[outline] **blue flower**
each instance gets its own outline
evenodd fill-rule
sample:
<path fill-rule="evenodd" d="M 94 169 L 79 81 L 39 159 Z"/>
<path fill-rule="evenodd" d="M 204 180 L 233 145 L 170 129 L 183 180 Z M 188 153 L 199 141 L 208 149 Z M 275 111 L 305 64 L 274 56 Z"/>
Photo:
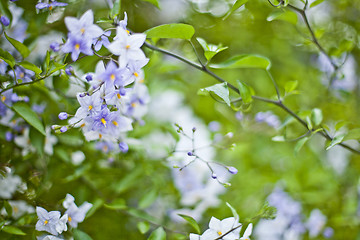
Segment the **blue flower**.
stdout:
<path fill-rule="evenodd" d="M 67 42 L 63 45 L 62 50 L 65 53 L 72 53 L 71 56 L 73 61 L 76 61 L 78 58 L 81 52 L 87 55 L 93 55 L 93 52 L 91 48 L 91 41 L 89 41 L 81 36 L 75 35 L 70 33 L 68 36 Z"/>
<path fill-rule="evenodd" d="M 7 17 L 3 15 L 3 16 L 0 17 L 0 21 L 5 27 L 8 26 L 9 26 L 10 22 L 9 18 L 7 18 Z"/>
<path fill-rule="evenodd" d="M 92 43 L 93 39 L 100 37 L 103 33 L 103 30 L 98 26 L 94 24 L 93 25 L 94 18 L 92 10 L 89 10 L 83 14 L 79 19 L 72 17 L 67 17 L 66 16 L 65 21 L 66 26 L 72 35 L 81 36 L 87 39 Z"/>
<path fill-rule="evenodd" d="M 50 10 L 51 10 L 55 7 L 64 7 L 68 5 L 67 3 L 59 2 L 58 2 L 54 0 L 52 1 L 49 2 L 51 3 L 41 3 L 43 2 L 37 3 L 35 7 L 38 9 L 42 9 L 47 8 Z"/>
<path fill-rule="evenodd" d="M 46 231 L 50 233 L 55 236 L 62 233 L 62 232 L 67 230 L 66 224 L 64 224 L 64 221 L 68 219 L 64 219 L 65 214 L 60 221 L 60 215 L 61 215 L 59 211 L 53 211 L 49 212 L 45 210 L 46 209 L 40 207 L 36 207 L 36 212 L 39 219 L 37 223 L 36 224 L 36 230 L 39 231 Z"/>
<path fill-rule="evenodd" d="M 90 209 L 93 205 L 91 203 L 85 202 L 79 207 L 74 203 L 74 199 L 75 200 L 73 196 L 69 194 L 67 194 L 67 195 L 64 202 L 63 201 L 63 206 L 67 209 L 65 213 L 68 217 L 68 222 L 72 227 L 76 228 L 78 224 L 79 223 L 84 221 L 86 214 Z"/>

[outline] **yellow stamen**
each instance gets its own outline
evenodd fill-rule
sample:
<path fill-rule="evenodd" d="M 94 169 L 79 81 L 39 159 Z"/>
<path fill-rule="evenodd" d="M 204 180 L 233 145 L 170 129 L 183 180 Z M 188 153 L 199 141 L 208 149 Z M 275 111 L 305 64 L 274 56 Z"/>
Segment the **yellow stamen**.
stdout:
<path fill-rule="evenodd" d="M 69 215 L 68 220 L 70 223 L 72 220 L 72 219 Z"/>
<path fill-rule="evenodd" d="M 50 11 L 53 9 L 53 6 L 50 6 L 48 7 Z"/>
<path fill-rule="evenodd" d="M 130 31 L 128 30 L 126 30 L 127 34 L 130 34 Z"/>
<path fill-rule="evenodd" d="M 21 78 L 23 78 L 25 75 L 22 71 L 19 76 Z"/>
<path fill-rule="evenodd" d="M 81 128 L 85 127 L 85 123 L 84 123 L 80 126 Z"/>
<path fill-rule="evenodd" d="M 13 209 L 14 213 L 18 213 L 19 211 L 20 210 L 16 207 L 13 207 Z"/>
<path fill-rule="evenodd" d="M 110 78 L 113 82 L 115 79 L 116 78 L 114 74 L 111 74 Z"/>
<path fill-rule="evenodd" d="M 117 98 L 120 99 L 121 97 L 121 96 L 118 92 L 117 94 Z"/>
<path fill-rule="evenodd" d="M 220 236 L 223 234 L 221 233 L 223 232 L 219 231 L 216 233 Z"/>
<path fill-rule="evenodd" d="M 129 49 L 130 47 L 130 45 L 126 45 L 126 49 Z"/>
<path fill-rule="evenodd" d="M 118 123 L 115 121 L 111 122 L 116 126 L 118 126 Z"/>
<path fill-rule="evenodd" d="M 44 223 L 44 225 L 47 225 L 48 224 L 48 220 L 45 220 Z"/>
<path fill-rule="evenodd" d="M 83 28 L 81 28 L 80 31 L 83 35 L 85 31 L 85 29 Z"/>
<path fill-rule="evenodd" d="M 106 128 L 106 121 L 103 117 L 101 120 L 101 121 Z"/>
<path fill-rule="evenodd" d="M 99 139 L 103 138 L 102 137 L 102 134 L 99 134 Z"/>
<path fill-rule="evenodd" d="M 88 111 L 92 110 L 93 108 L 93 106 L 91 105 L 88 106 Z"/>
<path fill-rule="evenodd" d="M 139 75 L 137 72 L 135 72 L 132 74 L 136 77 L 140 76 Z"/>
<path fill-rule="evenodd" d="M 103 148 L 103 151 L 106 152 L 108 151 L 108 146 L 105 145 Z"/>
<path fill-rule="evenodd" d="M 136 103 L 132 103 L 131 105 L 132 107 L 136 107 Z"/>
<path fill-rule="evenodd" d="M 5 102 L 6 98 L 6 96 L 2 96 L 1 99 L 2 102 Z"/>
<path fill-rule="evenodd" d="M 139 80 L 139 83 L 144 83 L 144 79 L 140 79 L 142 80 Z"/>
<path fill-rule="evenodd" d="M 76 44 L 75 47 L 76 50 L 79 50 L 80 46 L 80 44 Z"/>

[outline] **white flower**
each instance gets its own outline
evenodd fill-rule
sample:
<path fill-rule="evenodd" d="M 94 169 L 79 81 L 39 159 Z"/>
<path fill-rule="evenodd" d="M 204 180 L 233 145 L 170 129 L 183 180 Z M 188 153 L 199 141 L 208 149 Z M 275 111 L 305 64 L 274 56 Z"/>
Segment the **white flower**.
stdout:
<path fill-rule="evenodd" d="M 33 213 L 35 212 L 35 208 L 27 203 L 26 201 L 22 200 L 17 200 L 11 201 L 12 200 L 8 201 L 12 208 L 12 217 L 15 219 L 17 219 L 27 213 Z M 2 212 L 0 213 L 6 215 L 6 212 Z"/>
<path fill-rule="evenodd" d="M 61 221 L 60 223 L 60 215 L 61 215 L 59 211 L 55 211 L 47 212 L 44 208 L 38 207 L 36 207 L 36 212 L 38 216 L 39 220 L 36 224 L 36 230 L 39 231 L 46 231 L 54 235 L 57 235 L 63 232 L 61 231 L 64 230 L 62 223 Z"/>
<path fill-rule="evenodd" d="M 220 239 L 227 240 L 232 240 L 239 239 L 240 232 L 241 228 L 241 224 L 233 217 L 231 217 L 224 219 L 220 221 L 220 220 L 214 217 L 212 217 L 209 224 L 209 229 L 204 232 L 200 237 L 201 240 L 211 240 L 224 236 Z"/>
<path fill-rule="evenodd" d="M 16 175 L 12 175 L 10 172 L 5 178 L 0 177 L 0 197 L 4 199 L 10 199 L 15 192 L 21 184 L 22 182 L 20 177 Z"/>
<path fill-rule="evenodd" d="M 246 229 L 243 235 L 244 236 L 239 239 L 241 240 L 250 240 L 249 236 L 251 235 L 253 226 L 251 222 Z"/>
<path fill-rule="evenodd" d="M 53 155 L 53 144 L 54 146 L 57 142 L 57 138 L 53 135 L 51 135 L 51 129 L 50 127 L 46 127 L 46 135 L 44 148 L 44 152 L 48 154 L 49 155 Z"/>
<path fill-rule="evenodd" d="M 90 209 L 93 205 L 91 203 L 85 202 L 79 207 L 74 203 L 74 199 L 75 200 L 73 196 L 69 194 L 67 194 L 65 199 L 63 203 L 63 206 L 67 209 L 65 213 L 68 217 L 68 221 L 71 226 L 75 228 L 77 227 L 78 223 L 82 222 L 85 218 L 86 214 Z"/>

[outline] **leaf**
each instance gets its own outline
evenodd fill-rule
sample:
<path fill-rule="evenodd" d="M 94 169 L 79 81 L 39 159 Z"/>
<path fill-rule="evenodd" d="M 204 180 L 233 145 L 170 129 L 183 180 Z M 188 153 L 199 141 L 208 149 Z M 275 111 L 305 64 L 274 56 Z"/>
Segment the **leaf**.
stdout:
<path fill-rule="evenodd" d="M 158 220 L 144 211 L 138 209 L 132 208 L 127 210 L 128 213 L 133 216 L 147 221 L 152 222 L 156 224 L 158 224 L 157 221 Z"/>
<path fill-rule="evenodd" d="M 147 36 L 147 38 L 174 38 L 190 40 L 194 34 L 195 32 L 193 26 L 186 24 L 179 23 L 176 23 L 172 24 L 166 24 L 157 26 L 146 31 L 145 32 Z"/>
<path fill-rule="evenodd" d="M 42 123 L 39 119 L 39 118 L 33 110 L 26 104 L 22 102 L 16 102 L 12 107 L 13 110 L 17 113 L 26 121 L 43 135 L 46 136 L 46 135 L 43 124 Z"/>
<path fill-rule="evenodd" d="M 287 81 L 285 84 L 284 88 L 287 93 L 289 93 L 293 91 L 297 88 L 298 84 L 298 81 L 296 80 L 294 81 Z"/>
<path fill-rule="evenodd" d="M 132 186 L 138 183 L 137 182 L 137 181 L 142 173 L 142 169 L 141 168 L 137 168 L 136 170 L 131 172 L 131 173 L 126 175 L 126 177 L 125 177 L 118 182 L 115 182 L 113 186 L 115 193 L 119 194 L 120 193 L 124 192 Z"/>
<path fill-rule="evenodd" d="M 333 138 L 333 139 L 330 143 L 328 147 L 327 146 L 326 150 L 332 149 L 331 148 L 338 144 L 342 142 L 346 134 L 342 134 L 340 135 L 339 135 Z"/>
<path fill-rule="evenodd" d="M 25 58 L 30 54 L 30 50 L 22 43 L 10 37 L 5 33 L 7 32 L 4 32 L 4 34 L 6 38 L 15 48 L 22 56 L 24 58 Z"/>
<path fill-rule="evenodd" d="M 238 214 L 236 210 L 235 211 L 235 207 L 234 209 L 227 201 L 226 204 L 230 209 L 233 215 L 236 220 L 236 222 L 240 220 L 238 219 L 240 219 Z"/>
<path fill-rule="evenodd" d="M 12 226 L 4 226 L 1 230 L 8 233 L 16 235 L 26 235 L 26 233 L 25 233 L 20 229 L 16 227 Z"/>
<path fill-rule="evenodd" d="M 44 150 L 45 140 L 47 138 L 38 131 L 35 128 L 31 127 L 30 129 L 29 138 L 31 139 L 31 143 L 35 148 L 37 152 L 41 155 L 45 154 L 44 153 Z"/>
<path fill-rule="evenodd" d="M 12 22 L 12 15 L 9 9 L 8 3 L 10 2 L 7 0 L 0 0 L 0 13 L 4 14 L 5 16 L 9 18 L 10 22 L 11 22 Z M 11 23 L 10 23 L 9 28 L 11 25 Z"/>
<path fill-rule="evenodd" d="M 182 214 L 177 214 L 189 223 L 195 230 L 197 234 L 200 234 L 200 228 L 195 219 L 194 219 L 190 216 Z"/>
<path fill-rule="evenodd" d="M 204 89 L 200 89 L 199 91 L 200 95 L 201 93 L 206 91 L 207 92 L 212 92 L 214 93 L 226 102 L 227 105 L 230 106 L 229 90 L 227 84 L 228 83 L 219 83 L 221 84 L 216 84 L 212 86 L 208 87 Z"/>
<path fill-rule="evenodd" d="M 251 90 L 247 84 L 242 82 L 239 80 L 237 80 L 238 88 L 240 92 L 240 95 L 243 101 L 243 103 L 247 104 L 252 102 L 253 101 L 252 97 Z"/>
<path fill-rule="evenodd" d="M 316 0 L 310 4 L 310 8 L 314 7 L 322 3 L 323 2 L 325 1 L 323 0 Z"/>
<path fill-rule="evenodd" d="M 288 22 L 294 25 L 296 25 L 298 20 L 297 14 L 291 11 L 279 11 L 281 12 L 276 12 L 272 13 L 267 17 L 267 21 L 280 20 Z"/>
<path fill-rule="evenodd" d="M 139 208 L 142 208 L 143 209 L 148 207 L 155 201 L 157 197 L 157 193 L 156 189 L 154 189 L 152 190 L 143 196 L 139 202 Z"/>
<path fill-rule="evenodd" d="M 111 18 L 113 19 L 117 16 L 120 15 L 121 9 L 121 0 L 115 0 L 115 1 L 111 10 L 110 13 Z"/>
<path fill-rule="evenodd" d="M 320 125 L 323 119 L 323 117 L 321 109 L 315 108 L 314 108 L 311 113 L 311 120 L 315 127 Z"/>
<path fill-rule="evenodd" d="M 357 139 L 355 140 L 359 140 L 360 138 L 360 128 L 355 128 L 357 129 L 353 129 L 348 132 L 345 136 L 343 140 L 343 141 Z"/>
<path fill-rule="evenodd" d="M 162 227 L 157 228 L 155 231 L 154 230 L 151 234 L 148 239 L 149 240 L 166 240 L 166 233 Z"/>
<path fill-rule="evenodd" d="M 209 61 L 218 53 L 224 50 L 228 49 L 228 47 L 223 47 L 220 45 L 207 44 L 207 43 L 204 39 L 200 38 L 196 38 L 198 42 L 199 42 L 202 47 L 204 51 L 204 55 L 207 60 Z"/>
<path fill-rule="evenodd" d="M 124 199 L 116 199 L 116 200 L 109 204 L 104 204 L 105 207 L 113 210 L 119 210 L 126 209 L 127 207 L 126 203 Z"/>
<path fill-rule="evenodd" d="M 295 155 L 297 155 L 301 149 L 308 140 L 309 138 L 307 137 L 305 137 L 301 139 L 296 143 L 294 150 Z"/>
<path fill-rule="evenodd" d="M 259 68 L 267 70 L 269 70 L 271 66 L 271 63 L 269 59 L 265 57 L 259 55 L 251 54 L 244 54 L 246 55 L 241 55 L 235 56 L 229 59 L 222 63 L 218 64 L 211 64 L 210 67 L 220 69 L 226 69 L 245 68 Z"/>
<path fill-rule="evenodd" d="M 52 70 L 50 70 L 52 71 L 48 74 L 51 75 L 57 71 L 63 69 L 65 69 L 67 65 L 68 64 L 63 64 L 65 65 L 61 65 L 56 67 Z"/>
<path fill-rule="evenodd" d="M 285 137 L 280 135 L 281 136 L 274 136 L 271 140 L 275 142 L 285 142 L 286 138 L 285 140 Z"/>
<path fill-rule="evenodd" d="M 33 64 L 29 62 L 25 61 L 17 63 L 19 65 L 25 68 L 26 69 L 30 70 L 34 72 L 35 72 L 36 75 L 38 75 L 43 71 L 40 68 Z"/>
<path fill-rule="evenodd" d="M 92 238 L 86 233 L 78 229 L 74 228 L 73 231 L 73 236 L 74 240 L 92 240 Z"/>
<path fill-rule="evenodd" d="M 141 0 L 147 2 L 148 2 L 152 4 L 158 8 L 160 9 L 159 3 L 158 0 Z"/>
<path fill-rule="evenodd" d="M 223 18 L 222 20 L 226 20 L 231 14 L 242 6 L 249 1 L 247 0 L 237 0 L 233 5 L 232 7 L 226 14 Z"/>
<path fill-rule="evenodd" d="M 13 56 L 8 52 L 3 50 L 3 49 L 0 48 L 0 59 L 1 59 L 7 63 L 9 65 L 10 65 L 11 68 L 13 68 L 15 64 L 15 60 Z"/>
<path fill-rule="evenodd" d="M 147 222 L 138 222 L 137 225 L 138 230 L 143 234 L 144 234 L 149 231 L 150 227 L 150 224 Z"/>
<path fill-rule="evenodd" d="M 93 203 L 93 205 L 89 211 L 87 212 L 86 217 L 87 218 L 93 215 L 97 210 L 103 206 L 104 202 L 104 200 L 100 199 L 96 199 Z"/>
<path fill-rule="evenodd" d="M 6 212 L 8 215 L 9 216 L 11 217 L 13 212 L 13 208 L 12 207 L 9 203 L 9 202 L 5 200 L 4 203 L 4 205 Z"/>

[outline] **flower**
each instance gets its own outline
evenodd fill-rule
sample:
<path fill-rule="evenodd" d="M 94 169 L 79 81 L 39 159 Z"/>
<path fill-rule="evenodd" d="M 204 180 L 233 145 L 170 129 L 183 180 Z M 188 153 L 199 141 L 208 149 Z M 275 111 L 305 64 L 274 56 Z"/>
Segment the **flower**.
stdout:
<path fill-rule="evenodd" d="M 99 51 L 100 50 L 102 46 L 108 47 L 110 44 L 108 37 L 111 35 L 111 31 L 107 31 L 105 32 L 98 38 L 94 39 L 93 43 L 94 45 L 94 49 L 95 51 Z"/>
<path fill-rule="evenodd" d="M 41 2 L 36 4 L 35 6 L 37 9 L 41 9 L 48 8 L 50 10 L 51 10 L 55 7 L 64 7 L 68 5 L 67 3 L 60 2 L 54 1 L 56 0 L 51 0 L 50 3 L 43 3 Z"/>
<path fill-rule="evenodd" d="M 21 184 L 22 182 L 20 177 L 16 175 L 12 175 L 10 172 L 5 178 L 0 177 L 0 197 L 4 199 L 10 199 L 12 196 L 16 191 Z"/>
<path fill-rule="evenodd" d="M 81 52 L 87 55 L 93 55 L 93 52 L 91 48 L 91 41 L 90 43 L 87 39 L 77 35 L 69 33 L 67 42 L 64 44 L 61 50 L 65 53 L 72 53 L 71 56 L 73 61 L 76 61 L 78 58 Z"/>
<path fill-rule="evenodd" d="M 0 17 L 0 21 L 5 27 L 8 26 L 9 26 L 10 22 L 9 18 L 7 18 L 7 17 L 3 15 L 3 16 Z"/>
<path fill-rule="evenodd" d="M 251 222 L 246 229 L 243 235 L 244 236 L 239 239 L 241 240 L 250 240 L 249 236 L 251 235 L 253 226 Z"/>
<path fill-rule="evenodd" d="M 62 113 L 59 113 L 58 117 L 60 120 L 64 120 L 68 118 L 68 113 L 64 112 L 60 112 Z"/>
<path fill-rule="evenodd" d="M 200 239 L 202 240 L 215 239 L 223 235 L 222 239 L 227 240 L 234 240 L 239 238 L 239 236 L 241 228 L 241 224 L 237 222 L 237 221 L 234 217 L 230 217 L 222 220 L 221 221 L 218 219 L 214 217 L 212 217 L 209 223 L 209 229 L 204 232 L 201 236 Z"/>
<path fill-rule="evenodd" d="M 68 222 L 72 227 L 76 228 L 78 224 L 78 223 L 82 222 L 85 218 L 86 213 L 89 211 L 92 206 L 92 204 L 87 202 L 84 202 L 79 208 L 74 202 L 75 198 L 72 195 L 68 194 L 67 194 L 65 199 L 63 203 L 63 206 L 67 209 L 65 213 L 68 217 Z"/>
<path fill-rule="evenodd" d="M 55 236 L 62 233 L 62 232 L 67 230 L 66 223 L 64 227 L 64 221 L 63 217 L 65 216 L 65 214 L 60 221 L 60 215 L 61 215 L 59 211 L 53 211 L 49 212 L 45 210 L 46 209 L 40 207 L 36 207 L 36 212 L 39 219 L 37 223 L 36 224 L 36 230 L 39 231 L 46 231 L 50 233 Z"/>
<path fill-rule="evenodd" d="M 72 17 L 66 17 L 65 20 L 65 24 L 69 31 L 72 35 L 79 36 L 89 40 L 91 46 L 91 44 L 93 39 L 98 37 L 102 35 L 103 34 L 103 30 L 98 26 L 94 24 L 93 25 L 94 18 L 92 10 L 88 10 L 79 19 Z"/>

